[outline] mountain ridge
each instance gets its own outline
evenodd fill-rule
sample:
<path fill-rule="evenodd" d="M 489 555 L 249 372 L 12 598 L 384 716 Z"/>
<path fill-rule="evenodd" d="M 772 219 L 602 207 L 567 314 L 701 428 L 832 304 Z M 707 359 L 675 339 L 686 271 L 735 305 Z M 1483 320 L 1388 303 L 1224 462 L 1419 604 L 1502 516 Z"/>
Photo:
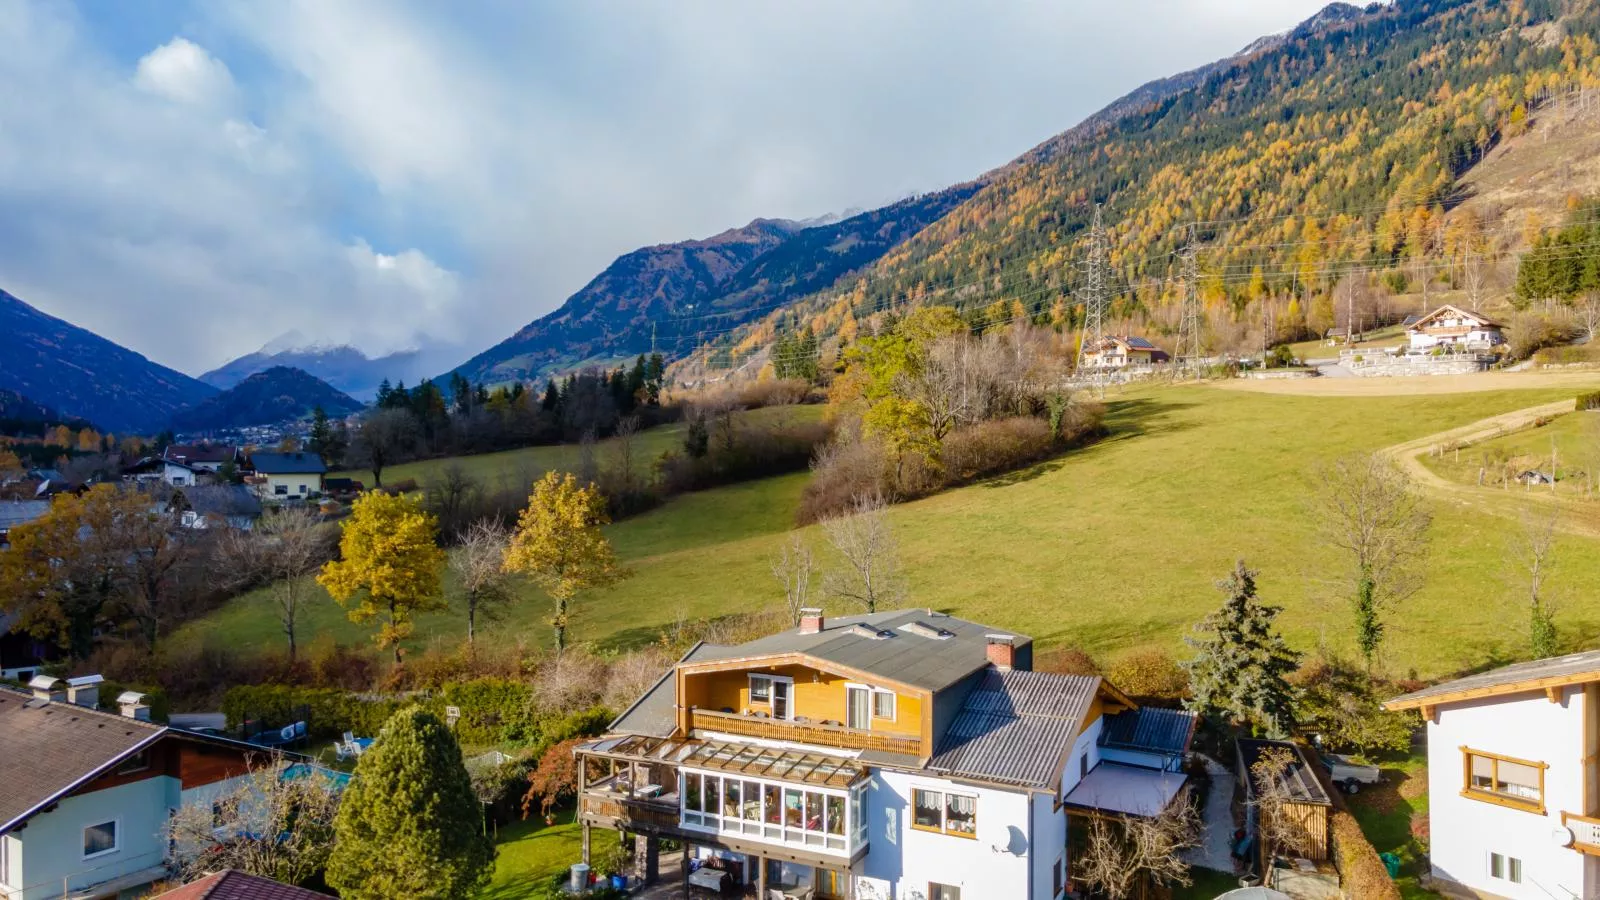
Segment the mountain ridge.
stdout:
<path fill-rule="evenodd" d="M 320 405 L 329 416 L 341 417 L 363 409 L 361 403 L 301 369 L 284 366 L 274 366 L 250 375 L 234 386 L 175 414 L 170 422 L 173 430 L 185 432 L 204 432 L 278 423 L 303 418 Z"/>

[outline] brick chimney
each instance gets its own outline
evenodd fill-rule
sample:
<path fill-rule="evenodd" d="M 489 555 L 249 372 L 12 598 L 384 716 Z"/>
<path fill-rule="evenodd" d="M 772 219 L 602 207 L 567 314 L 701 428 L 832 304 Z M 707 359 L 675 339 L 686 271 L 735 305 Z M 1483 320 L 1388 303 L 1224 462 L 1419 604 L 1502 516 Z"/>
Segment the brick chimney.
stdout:
<path fill-rule="evenodd" d="M 986 653 L 988 662 L 997 669 L 1003 671 L 1013 670 L 1015 657 L 1015 639 L 1012 635 L 998 634 L 987 634 Z"/>
<path fill-rule="evenodd" d="M 98 707 L 98 693 L 100 684 L 105 680 L 99 673 L 71 678 L 67 680 L 67 700 L 73 704 L 93 709 Z"/>
<path fill-rule="evenodd" d="M 51 702 L 64 702 L 66 698 L 66 693 L 63 683 L 58 679 L 51 676 L 41 674 L 35 676 L 30 680 L 29 686 L 35 700 Z"/>
<path fill-rule="evenodd" d="M 144 702 L 145 694 L 133 691 L 126 691 L 118 696 L 117 700 L 120 712 L 122 716 L 142 721 L 150 721 L 150 707 Z"/>
<path fill-rule="evenodd" d="M 802 608 L 800 612 L 799 634 L 806 635 L 817 634 L 821 632 L 824 626 L 824 618 L 823 611 L 819 608 Z"/>

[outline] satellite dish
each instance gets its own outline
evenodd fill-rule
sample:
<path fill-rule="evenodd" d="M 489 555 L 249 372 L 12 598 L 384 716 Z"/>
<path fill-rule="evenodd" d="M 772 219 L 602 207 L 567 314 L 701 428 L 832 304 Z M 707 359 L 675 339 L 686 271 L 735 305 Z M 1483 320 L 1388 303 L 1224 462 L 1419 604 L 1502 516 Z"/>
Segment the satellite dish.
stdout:
<path fill-rule="evenodd" d="M 1574 833 L 1570 828 L 1563 826 L 1555 826 L 1551 832 L 1551 838 L 1555 845 L 1559 847 L 1569 847 L 1574 843 L 1575 839 Z"/>

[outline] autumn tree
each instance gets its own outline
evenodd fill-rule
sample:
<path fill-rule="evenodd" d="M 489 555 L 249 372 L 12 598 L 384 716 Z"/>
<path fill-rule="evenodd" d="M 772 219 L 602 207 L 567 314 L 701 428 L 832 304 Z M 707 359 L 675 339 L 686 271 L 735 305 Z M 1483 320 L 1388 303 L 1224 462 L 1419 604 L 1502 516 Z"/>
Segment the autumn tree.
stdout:
<path fill-rule="evenodd" d="M 231 869 L 293 885 L 300 885 L 320 880 L 332 851 L 340 794 L 331 778 L 315 774 L 308 777 L 285 777 L 286 764 L 276 759 L 251 767 L 246 774 L 230 782 L 231 787 L 207 803 L 182 804 L 167 820 L 166 831 L 181 878 L 187 882 L 221 869 Z"/>
<path fill-rule="evenodd" d="M 604 496 L 592 484 L 581 488 L 572 474 L 549 473 L 536 483 L 506 551 L 504 566 L 507 571 L 525 573 L 546 592 L 555 603 L 551 621 L 557 650 L 565 649 L 571 599 L 582 591 L 607 586 L 628 575 L 619 565 L 601 527 L 609 522 Z"/>
<path fill-rule="evenodd" d="M 487 620 L 496 619 L 516 597 L 511 581 L 511 575 L 505 570 L 505 558 L 509 543 L 508 533 L 498 520 L 484 518 L 468 526 L 461 536 L 459 546 L 450 558 L 450 567 L 455 576 L 467 615 L 467 636 L 469 648 L 474 647 L 477 622 L 480 616 Z"/>
<path fill-rule="evenodd" d="M 379 647 L 393 648 L 395 662 L 401 662 L 400 643 L 412 633 L 414 613 L 447 608 L 441 594 L 441 576 L 445 554 L 436 544 L 437 524 L 433 516 L 424 512 L 413 498 L 370 491 L 353 501 L 350 517 L 343 523 L 340 545 L 341 559 L 325 564 L 317 580 L 346 609 L 351 622 L 363 623 L 376 618 L 381 622 L 375 640 Z"/>
<path fill-rule="evenodd" d="M 579 764 L 574 750 L 590 738 L 574 737 L 560 742 L 550 747 L 540 758 L 537 764 L 528 774 L 529 787 L 522 801 L 523 816 L 528 816 L 537 803 L 540 815 L 547 816 L 557 804 L 576 796 Z"/>
<path fill-rule="evenodd" d="M 843 567 L 826 572 L 823 582 L 824 591 L 832 597 L 863 607 L 867 613 L 874 613 L 882 606 L 891 606 L 903 597 L 905 589 L 899 570 L 898 545 L 887 515 L 887 503 L 880 494 L 868 494 L 857 497 L 847 513 L 824 521 L 822 526 Z"/>
<path fill-rule="evenodd" d="M 400 897 L 422 900 L 453 900 L 474 895 L 490 879 L 495 853 L 492 841 L 482 831 L 482 808 L 475 794 L 458 745 L 447 726 L 431 713 L 414 706 L 398 711 L 383 727 L 371 748 L 363 753 L 341 803 L 335 823 L 335 837 L 327 871 L 327 881 L 345 900 L 389 900 Z"/>
<path fill-rule="evenodd" d="M 312 588 L 309 579 L 332 555 L 332 526 L 324 526 L 317 508 L 307 505 L 281 506 L 270 511 L 258 521 L 252 530 L 230 532 L 225 547 L 225 555 L 236 585 L 265 583 L 287 643 L 289 660 L 292 664 L 297 657 L 299 623 L 305 602 Z"/>
<path fill-rule="evenodd" d="M 1281 608 L 1258 603 L 1254 573 L 1241 559 L 1227 578 L 1217 584 L 1226 597 L 1222 605 L 1195 626 L 1195 635 L 1185 639 L 1196 655 L 1184 665 L 1189 674 L 1191 698 L 1184 705 L 1206 717 L 1247 723 L 1256 731 L 1276 737 L 1286 735 L 1294 723 L 1294 691 L 1286 678 L 1295 668 L 1299 657 L 1276 631 L 1273 623 Z"/>
<path fill-rule="evenodd" d="M 1385 632 L 1384 613 L 1421 586 L 1415 568 L 1425 555 L 1431 516 L 1408 476 L 1386 457 L 1376 452 L 1343 457 L 1319 470 L 1316 510 L 1321 534 L 1328 543 L 1346 553 L 1348 597 L 1355 622 L 1356 643 L 1369 669 L 1375 664 Z"/>

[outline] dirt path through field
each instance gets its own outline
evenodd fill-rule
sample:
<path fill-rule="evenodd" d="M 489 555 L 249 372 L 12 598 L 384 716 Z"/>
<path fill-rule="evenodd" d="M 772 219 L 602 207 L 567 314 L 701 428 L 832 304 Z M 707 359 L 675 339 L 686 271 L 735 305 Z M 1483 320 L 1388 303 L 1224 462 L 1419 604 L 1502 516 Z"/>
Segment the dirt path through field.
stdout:
<path fill-rule="evenodd" d="M 1421 456 L 1432 449 L 1456 443 L 1471 444 L 1530 427 L 1538 418 L 1572 412 L 1576 405 L 1572 398 L 1494 416 L 1463 426 L 1384 448 L 1378 452 L 1390 458 L 1427 493 L 1437 498 L 1492 515 L 1514 517 L 1529 503 L 1548 509 L 1557 500 L 1551 494 L 1537 491 L 1514 491 L 1459 483 L 1440 476 L 1422 462 Z M 1590 536 L 1600 536 L 1600 524 L 1579 516 L 1563 515 L 1559 525 L 1563 531 Z"/>

